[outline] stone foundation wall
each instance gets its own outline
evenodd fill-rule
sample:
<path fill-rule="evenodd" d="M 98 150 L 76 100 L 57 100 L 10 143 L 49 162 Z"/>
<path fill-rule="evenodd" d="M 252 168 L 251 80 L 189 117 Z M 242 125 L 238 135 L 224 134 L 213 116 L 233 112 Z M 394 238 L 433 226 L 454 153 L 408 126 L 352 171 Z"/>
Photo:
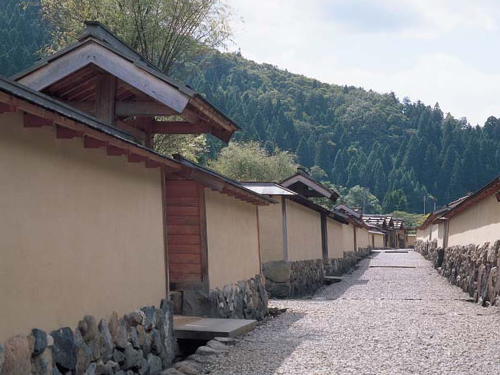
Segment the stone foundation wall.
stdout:
<path fill-rule="evenodd" d="M 211 290 L 208 295 L 199 290 L 178 292 L 175 301 L 175 309 L 176 313 L 189 316 L 199 316 L 217 318 L 252 319 L 261 321 L 268 313 L 268 295 L 265 288 L 265 281 L 263 275 L 256 275 L 254 278 Z"/>
<path fill-rule="evenodd" d="M 92 316 L 85 316 L 74 329 L 67 327 L 56 330 L 49 334 L 34 328 L 29 336 L 16 336 L 8 340 L 0 349 L 0 374 L 5 375 L 98 375 L 130 375 L 135 374 L 154 375 L 171 366 L 176 352 L 176 345 L 173 327 L 173 303 L 167 300 L 162 300 L 159 310 L 152 305 L 127 314 L 120 319 L 115 311 L 109 320 L 103 319 L 98 321 Z"/>
<path fill-rule="evenodd" d="M 422 254 L 425 258 L 433 262 L 434 266 L 438 271 L 442 275 L 451 283 L 458 286 L 472 297 L 477 302 L 483 305 L 489 305 L 491 304 L 500 305 L 500 275 L 498 270 L 500 269 L 500 240 L 493 244 L 487 243 L 481 246 L 475 245 L 454 246 L 443 249 L 437 247 L 437 242 L 429 242 L 417 241 L 415 245 L 415 250 Z"/>
<path fill-rule="evenodd" d="M 434 264 L 435 268 L 441 267 L 442 259 L 438 260 L 439 257 L 438 252 L 442 257 L 443 250 L 442 248 L 438 248 L 437 243 L 437 239 L 431 241 L 423 241 L 417 240 L 414 246 L 414 250 L 422 255 L 425 259 L 430 261 Z"/>
<path fill-rule="evenodd" d="M 350 271 L 360 260 L 364 258 L 370 254 L 372 250 L 371 248 L 361 249 L 356 252 L 344 252 L 343 258 L 323 260 L 325 274 L 328 276 L 340 276 Z"/>
<path fill-rule="evenodd" d="M 282 261 L 271 262 L 263 264 L 263 272 L 266 278 L 266 289 L 271 297 L 277 298 L 298 297 L 312 294 L 317 290 L 323 286 L 324 274 L 322 260 L 318 259 L 316 260 L 307 260 L 290 262 Z"/>

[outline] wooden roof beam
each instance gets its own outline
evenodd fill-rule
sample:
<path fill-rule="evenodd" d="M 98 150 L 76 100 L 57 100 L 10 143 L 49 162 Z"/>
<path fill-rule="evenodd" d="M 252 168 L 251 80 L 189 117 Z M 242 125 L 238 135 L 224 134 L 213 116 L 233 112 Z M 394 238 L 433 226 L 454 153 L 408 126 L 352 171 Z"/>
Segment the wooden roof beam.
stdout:
<path fill-rule="evenodd" d="M 161 104 L 153 102 L 130 102 L 116 101 L 114 106 L 115 108 L 115 116 L 120 117 L 150 116 L 169 116 L 178 115 L 176 112 Z M 65 104 L 82 111 L 89 113 L 95 113 L 95 105 L 93 101 L 78 101 L 63 101 Z"/>
<path fill-rule="evenodd" d="M 87 148 L 95 148 L 106 147 L 108 144 L 108 142 L 102 141 L 98 139 L 87 136 L 85 136 L 84 139 L 84 147 Z"/>
<path fill-rule="evenodd" d="M 53 121 L 49 119 L 45 119 L 45 118 L 33 115 L 28 113 L 24 113 L 23 119 L 24 125 L 24 127 L 29 128 L 36 128 L 45 126 L 49 126 L 53 125 Z"/>
<path fill-rule="evenodd" d="M 57 139 L 71 139 L 79 137 L 83 137 L 83 133 L 72 129 L 57 125 L 56 134 Z"/>
<path fill-rule="evenodd" d="M 217 123 L 223 128 L 227 131 L 233 133 L 236 129 L 230 121 L 226 119 L 221 119 L 220 115 L 215 114 L 213 109 L 205 105 L 200 98 L 190 98 L 189 103 L 192 107 L 201 112 L 208 117 L 208 119 Z M 187 111 L 187 108 L 183 113 Z"/>
<path fill-rule="evenodd" d="M 12 112 L 16 112 L 16 107 L 12 105 L 4 103 L 0 103 L 0 114 L 2 114 Z"/>
<path fill-rule="evenodd" d="M 130 117 L 135 116 L 168 116 L 179 115 L 178 113 L 166 106 L 162 104 L 154 102 L 138 102 L 134 101 L 130 102 L 125 102 L 117 101 L 115 105 L 115 112 L 116 116 Z"/>

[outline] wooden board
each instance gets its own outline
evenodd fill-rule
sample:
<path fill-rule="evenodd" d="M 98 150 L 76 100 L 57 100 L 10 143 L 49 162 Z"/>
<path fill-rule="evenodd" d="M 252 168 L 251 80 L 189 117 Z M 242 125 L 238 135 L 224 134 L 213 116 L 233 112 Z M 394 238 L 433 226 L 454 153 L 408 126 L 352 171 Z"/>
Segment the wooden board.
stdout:
<path fill-rule="evenodd" d="M 193 181 L 167 180 L 165 184 L 166 196 L 167 228 L 167 237 L 169 260 L 169 273 L 172 290 L 176 291 L 195 288 L 200 286 L 206 278 L 203 262 L 202 254 L 203 244 L 202 233 L 203 229 L 202 216 L 202 210 L 200 206 L 200 190 L 197 182 Z"/>

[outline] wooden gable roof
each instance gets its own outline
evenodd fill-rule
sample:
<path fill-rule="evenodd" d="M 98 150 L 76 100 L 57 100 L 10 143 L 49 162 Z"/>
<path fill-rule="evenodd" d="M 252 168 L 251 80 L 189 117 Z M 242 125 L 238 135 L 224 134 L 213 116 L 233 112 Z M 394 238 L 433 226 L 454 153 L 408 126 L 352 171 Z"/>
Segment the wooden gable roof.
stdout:
<path fill-rule="evenodd" d="M 194 134 L 209 133 L 227 142 L 235 131 L 239 129 L 235 123 L 195 91 L 172 80 L 105 27 L 97 22 L 87 22 L 86 30 L 76 43 L 40 61 L 30 68 L 14 76 L 14 80 L 32 89 L 42 92 L 78 109 L 86 112 L 110 124 L 128 132 L 147 146 L 153 134 Z M 157 120 L 161 115 L 164 120 Z"/>
<path fill-rule="evenodd" d="M 339 198 L 339 194 L 333 190 L 326 187 L 317 181 L 313 179 L 310 175 L 301 168 L 299 168 L 296 174 L 280 182 L 280 185 L 290 189 L 308 198 L 314 197 L 319 198 L 327 198 L 334 202 Z"/>

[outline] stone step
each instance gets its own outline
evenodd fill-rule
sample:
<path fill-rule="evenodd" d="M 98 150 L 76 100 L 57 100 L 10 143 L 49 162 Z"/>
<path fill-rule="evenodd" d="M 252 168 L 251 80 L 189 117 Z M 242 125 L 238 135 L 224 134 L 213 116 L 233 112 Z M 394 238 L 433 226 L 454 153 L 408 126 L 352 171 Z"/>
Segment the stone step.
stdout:
<path fill-rule="evenodd" d="M 233 319 L 201 318 L 197 317 L 174 316 L 174 328 L 176 339 L 212 340 L 217 337 L 235 337 L 253 330 L 257 325 L 257 320 Z"/>
<path fill-rule="evenodd" d="M 341 276 L 324 276 L 324 282 L 326 285 L 330 285 L 332 284 L 341 282 L 343 279 L 343 277 Z"/>

